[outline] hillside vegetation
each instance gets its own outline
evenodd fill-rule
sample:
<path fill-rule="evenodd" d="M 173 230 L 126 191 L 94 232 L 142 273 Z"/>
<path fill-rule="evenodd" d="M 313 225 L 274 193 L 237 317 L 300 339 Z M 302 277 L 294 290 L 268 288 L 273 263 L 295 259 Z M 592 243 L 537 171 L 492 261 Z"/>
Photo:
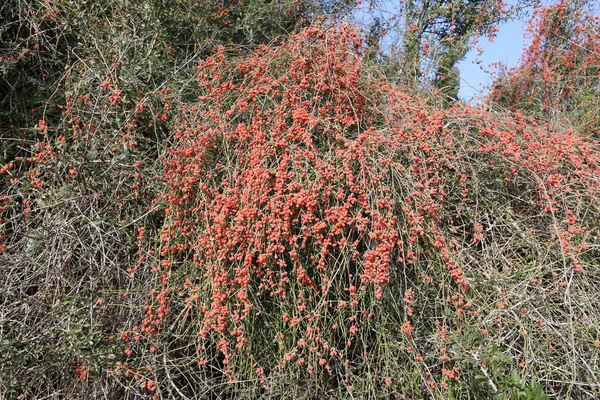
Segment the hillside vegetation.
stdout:
<path fill-rule="evenodd" d="M 476 38 L 493 34 L 500 22 L 520 15 L 499 0 L 406 0 L 399 15 L 361 28 L 351 18 L 359 5 L 347 2 L 191 1 L 74 1 L 7 0 L 0 13 L 0 129 L 0 398 L 15 399 L 280 399 L 595 399 L 600 397 L 600 140 L 598 130 L 600 21 L 587 1 L 569 0 L 534 6 L 529 27 L 533 40 L 516 68 L 501 73 L 477 107 L 457 100 L 459 77 L 456 65 Z M 399 48 L 387 49 L 385 42 L 400 31 Z"/>

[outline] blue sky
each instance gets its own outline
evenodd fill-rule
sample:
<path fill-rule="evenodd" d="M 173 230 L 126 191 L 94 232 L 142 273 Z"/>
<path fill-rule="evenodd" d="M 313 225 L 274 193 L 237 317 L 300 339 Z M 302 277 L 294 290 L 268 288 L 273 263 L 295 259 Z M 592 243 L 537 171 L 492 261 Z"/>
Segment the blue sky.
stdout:
<path fill-rule="evenodd" d="M 479 95 L 486 92 L 486 86 L 490 83 L 490 73 L 496 70 L 488 67 L 491 63 L 502 62 L 508 67 L 516 66 L 519 62 L 520 56 L 524 48 L 529 45 L 530 41 L 525 36 L 527 25 L 527 20 L 524 16 L 524 20 L 514 20 L 499 26 L 499 33 L 494 41 L 482 40 L 479 46 L 484 49 L 482 54 L 478 56 L 476 51 L 472 50 L 462 62 L 458 66 L 461 72 L 461 85 L 459 93 L 459 97 L 467 101 L 471 101 Z M 591 1 L 587 4 L 596 15 L 600 15 L 600 0 Z M 550 5 L 556 3 L 554 0 L 542 0 L 542 4 Z M 506 0 L 505 2 L 512 5 L 516 4 L 516 0 Z"/>
<path fill-rule="evenodd" d="M 483 50 L 480 54 L 475 48 L 470 51 L 465 58 L 458 66 L 461 72 L 461 81 L 459 97 L 469 102 L 474 100 L 486 92 L 486 88 L 491 82 L 491 73 L 496 70 L 489 64 L 501 62 L 508 67 L 516 66 L 524 47 L 527 43 L 525 38 L 526 24 L 526 17 L 522 20 L 513 20 L 500 25 L 496 38 L 492 42 L 482 37 L 477 46 Z M 368 29 L 373 17 L 378 16 L 385 20 L 398 15 L 397 9 L 399 5 L 398 0 L 380 0 L 377 7 L 371 9 L 370 2 L 365 2 L 356 8 L 352 18 Z M 393 35 L 387 38 L 388 46 L 393 44 L 394 39 Z M 504 0 L 507 4 L 514 5 L 518 0 Z"/>
<path fill-rule="evenodd" d="M 474 48 L 469 52 L 465 60 L 461 61 L 458 66 L 461 72 L 461 84 L 459 93 L 459 97 L 470 102 L 475 97 L 485 92 L 487 86 L 490 82 L 491 72 L 495 71 L 491 64 L 500 62 L 509 67 L 517 65 L 524 47 L 528 44 L 528 40 L 524 37 L 527 25 L 525 21 L 513 20 L 499 26 L 499 31 L 493 42 L 483 38 L 477 46 L 483 49 L 482 53 L 478 55 L 478 52 Z M 513 1 L 508 1 L 508 3 L 513 3 Z"/>

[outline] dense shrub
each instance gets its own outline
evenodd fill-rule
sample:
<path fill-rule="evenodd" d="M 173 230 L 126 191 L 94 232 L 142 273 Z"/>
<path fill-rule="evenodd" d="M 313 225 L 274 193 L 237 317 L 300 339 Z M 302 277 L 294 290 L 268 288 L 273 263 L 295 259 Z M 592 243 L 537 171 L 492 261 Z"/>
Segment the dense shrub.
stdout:
<path fill-rule="evenodd" d="M 331 11 L 343 12 L 345 5 L 334 1 L 326 4 L 282 2 L 260 6 L 255 2 L 157 1 L 74 1 L 8 0 L 0 5 L 0 266 L 0 344 L 0 397 L 81 396 L 98 397 L 100 389 L 106 396 L 121 397 L 123 388 L 106 377 L 107 372 L 123 349 L 113 339 L 128 328 L 136 312 L 135 293 L 123 300 L 135 285 L 129 274 L 141 258 L 151 258 L 157 229 L 163 224 L 157 199 L 162 190 L 160 155 L 164 153 L 169 129 L 170 109 L 199 95 L 194 84 L 196 63 L 221 42 L 250 46 L 284 35 L 307 22 L 309 17 L 325 7 Z"/>
<path fill-rule="evenodd" d="M 307 389 L 312 395 L 390 397 L 483 397 L 511 392 L 510 373 L 540 375 L 552 393 L 583 395 L 596 389 L 587 383 L 554 386 L 548 382 L 570 376 L 596 376 L 598 368 L 584 359 L 598 356 L 592 337 L 594 307 L 588 303 L 597 287 L 598 150 L 597 144 L 573 132 L 538 125 L 518 114 L 499 117 L 461 105 L 444 112 L 427 105 L 426 100 L 405 94 L 362 64 L 360 34 L 351 28 L 315 26 L 277 46 L 260 47 L 252 56 L 239 58 L 224 49 L 199 64 L 200 102 L 182 106 L 175 117 L 174 142 L 165 161 L 165 179 L 169 189 L 160 265 L 153 264 L 157 283 L 141 325 L 133 328 L 129 362 L 135 371 L 150 368 L 152 390 L 169 390 L 169 384 L 189 397 L 215 387 L 234 396 L 300 396 Z M 158 373 L 176 364 L 188 366 L 167 384 Z"/>
<path fill-rule="evenodd" d="M 518 113 L 444 104 L 391 83 L 364 53 L 363 33 L 347 24 L 325 19 L 283 39 L 253 48 L 248 45 L 269 37 L 247 36 L 235 21 L 264 21 L 263 9 L 251 3 L 209 4 L 219 10 L 220 40 L 203 37 L 215 16 L 183 0 L 171 9 L 161 2 L 149 2 L 132 11 L 117 2 L 52 2 L 43 6 L 59 12 L 46 23 L 61 27 L 62 48 L 74 53 L 76 59 L 62 63 L 51 57 L 56 87 L 38 114 L 24 113 L 3 130 L 0 207 L 0 397 L 15 398 L 441 398 L 544 398 L 597 398 L 599 370 L 598 309 L 600 162 L 598 139 L 584 130 Z M 181 30 L 164 29 L 160 23 L 186 15 L 187 9 L 207 24 L 182 23 Z M 12 63 L 8 75 L 15 83 L 20 66 Z M 244 46 L 224 43 L 238 33 Z M 286 28 L 270 19 L 267 26 Z"/>

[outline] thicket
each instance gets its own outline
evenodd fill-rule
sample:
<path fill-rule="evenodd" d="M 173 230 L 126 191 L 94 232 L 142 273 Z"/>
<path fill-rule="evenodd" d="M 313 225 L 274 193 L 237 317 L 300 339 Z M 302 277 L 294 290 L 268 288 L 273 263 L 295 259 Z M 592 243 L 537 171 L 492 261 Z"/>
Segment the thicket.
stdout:
<path fill-rule="evenodd" d="M 350 3 L 157 1 L 8 1 L 1 7 L 0 52 L 0 398 L 204 398 L 593 399 L 599 397 L 600 317 L 595 300 L 600 288 L 600 157 L 597 132 L 597 18 L 577 0 L 537 10 L 532 19 L 533 44 L 523 57 L 522 66 L 497 80 L 485 106 L 473 107 L 454 100 L 455 84 L 440 84 L 476 36 L 491 33 L 504 14 L 502 2 L 441 2 L 409 2 L 406 21 L 420 14 L 417 29 L 409 29 L 401 53 L 383 54 L 384 30 L 359 28 L 341 18 L 355 7 Z"/>
<path fill-rule="evenodd" d="M 528 32 L 531 43 L 524 53 L 518 66 L 501 73 L 490 94 L 490 100 L 499 105 L 542 117 L 546 120 L 555 120 L 559 123 L 577 128 L 581 132 L 598 137 L 599 117 L 598 111 L 599 95 L 600 20 L 592 3 L 583 1 L 563 0 L 551 6 L 538 7 L 530 21 Z"/>

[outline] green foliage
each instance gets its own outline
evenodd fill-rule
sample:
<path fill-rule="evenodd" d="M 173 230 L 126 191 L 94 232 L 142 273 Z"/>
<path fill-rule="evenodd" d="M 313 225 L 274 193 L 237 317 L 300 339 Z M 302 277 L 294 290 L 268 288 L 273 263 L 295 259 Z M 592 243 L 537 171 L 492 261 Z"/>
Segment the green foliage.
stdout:
<path fill-rule="evenodd" d="M 511 16 L 509 10 L 503 2 L 498 0 L 409 0 L 404 3 L 406 8 L 402 55 L 403 73 L 409 77 L 408 84 L 413 84 L 415 79 L 422 76 L 428 76 L 449 103 L 457 99 L 459 84 L 459 74 L 455 67 L 460 60 L 465 56 L 475 38 L 486 36 L 494 36 L 497 25 Z"/>
<path fill-rule="evenodd" d="M 39 312 L 44 305 L 30 301 L 15 298 L 15 303 L 36 308 L 23 317 L 3 320 L 0 325 L 0 356 L 2 360 L 0 367 L 0 387 L 8 398 L 23 396 L 36 396 L 36 388 L 43 387 L 49 389 L 53 387 L 70 390 L 73 396 L 78 386 L 74 372 L 78 364 L 82 363 L 92 378 L 101 378 L 114 363 L 115 356 L 123 351 L 119 343 L 112 344 L 106 341 L 105 330 L 106 324 L 101 312 L 90 303 L 91 293 L 81 293 L 81 295 L 63 296 L 53 299 L 54 305 L 45 305 L 53 310 L 45 315 Z"/>
<path fill-rule="evenodd" d="M 498 400 L 512 399 L 517 400 L 551 400 L 544 392 L 542 384 L 541 386 L 533 377 L 528 384 L 521 378 L 518 371 L 512 371 L 510 377 L 510 385 L 514 388 L 509 398 L 505 395 L 499 396 Z"/>

